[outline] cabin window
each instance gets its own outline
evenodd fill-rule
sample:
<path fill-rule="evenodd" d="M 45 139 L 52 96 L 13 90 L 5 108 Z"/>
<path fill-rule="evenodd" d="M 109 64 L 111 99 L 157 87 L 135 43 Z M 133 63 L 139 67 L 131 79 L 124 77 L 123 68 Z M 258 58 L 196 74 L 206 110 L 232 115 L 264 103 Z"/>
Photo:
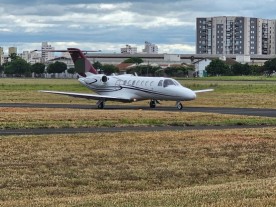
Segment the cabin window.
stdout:
<path fill-rule="evenodd" d="M 132 86 L 136 85 L 135 84 L 135 79 L 132 83 Z"/>
<path fill-rule="evenodd" d="M 140 83 L 139 79 L 136 84 L 138 86 Z"/>
<path fill-rule="evenodd" d="M 129 80 L 128 83 L 128 85 L 131 85 L 131 80 Z"/>
<path fill-rule="evenodd" d="M 153 86 L 154 81 L 153 80 L 150 84 L 150 86 Z"/>
<path fill-rule="evenodd" d="M 165 79 L 164 81 L 164 85 L 162 86 L 167 87 L 171 85 L 177 85 L 170 79 Z"/>
<path fill-rule="evenodd" d="M 163 84 L 163 80 L 160 80 L 158 84 L 158 86 L 162 86 Z"/>
<path fill-rule="evenodd" d="M 124 83 L 125 86 L 127 84 L 127 80 L 125 80 Z"/>
<path fill-rule="evenodd" d="M 144 83 L 144 81 L 142 81 L 141 84 L 142 86 Z"/>
<path fill-rule="evenodd" d="M 146 81 L 145 86 L 147 86 L 149 81 Z"/>

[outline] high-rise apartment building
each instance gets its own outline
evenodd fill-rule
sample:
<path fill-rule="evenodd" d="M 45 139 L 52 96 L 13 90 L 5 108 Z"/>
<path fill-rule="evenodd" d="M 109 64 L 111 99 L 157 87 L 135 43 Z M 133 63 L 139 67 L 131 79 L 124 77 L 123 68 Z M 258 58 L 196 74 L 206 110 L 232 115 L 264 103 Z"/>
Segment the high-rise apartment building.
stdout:
<path fill-rule="evenodd" d="M 209 17 L 205 18 L 201 17 L 197 18 L 196 23 L 196 54 L 221 54 L 225 55 L 230 54 L 238 54 L 251 55 L 249 54 L 265 55 L 276 54 L 275 48 L 276 48 L 276 39 L 275 35 L 276 25 L 276 20 L 270 20 L 266 19 L 245 17 L 229 16 L 222 16 L 220 17 Z"/>
<path fill-rule="evenodd" d="M 47 60 L 53 59 L 55 58 L 54 53 L 55 52 L 49 52 L 46 50 L 54 50 L 54 47 L 53 47 L 46 42 L 42 42 L 41 52 L 41 56 L 43 61 L 49 61 Z"/>
<path fill-rule="evenodd" d="M 144 53 L 153 54 L 157 54 L 158 52 L 158 46 L 149 42 L 146 41 L 145 44 L 145 48 L 143 50 Z"/>
<path fill-rule="evenodd" d="M 3 47 L 0 47 L 0 64 L 1 66 L 4 62 L 4 52 Z"/>
<path fill-rule="evenodd" d="M 9 47 L 8 50 L 8 55 L 10 56 L 12 54 L 16 54 L 17 56 L 17 47 Z"/>

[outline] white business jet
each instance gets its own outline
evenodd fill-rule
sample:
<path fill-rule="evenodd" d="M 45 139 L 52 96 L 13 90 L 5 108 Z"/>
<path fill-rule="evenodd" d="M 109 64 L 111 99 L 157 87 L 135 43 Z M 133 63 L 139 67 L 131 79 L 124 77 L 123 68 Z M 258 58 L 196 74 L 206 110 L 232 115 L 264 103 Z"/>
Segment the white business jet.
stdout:
<path fill-rule="evenodd" d="M 103 109 L 106 101 L 132 102 L 144 100 L 150 100 L 149 104 L 151 108 L 155 108 L 157 103 L 162 100 L 171 101 L 176 101 L 176 107 L 180 110 L 183 108 L 182 101 L 190 101 L 196 99 L 196 93 L 213 91 L 213 89 L 198 90 L 194 91 L 188 88 L 184 87 L 177 81 L 171 78 L 157 77 L 145 77 L 130 75 L 129 74 L 108 76 L 102 74 L 98 74 L 96 70 L 85 56 L 82 51 L 76 48 L 68 48 L 67 50 L 70 54 L 74 63 L 76 71 L 79 75 L 79 82 L 96 93 L 97 94 L 53 91 L 42 90 L 41 92 L 64 95 L 81 98 L 98 100 L 97 105 L 98 109 Z M 64 52 L 64 50 L 54 50 L 58 52 Z"/>

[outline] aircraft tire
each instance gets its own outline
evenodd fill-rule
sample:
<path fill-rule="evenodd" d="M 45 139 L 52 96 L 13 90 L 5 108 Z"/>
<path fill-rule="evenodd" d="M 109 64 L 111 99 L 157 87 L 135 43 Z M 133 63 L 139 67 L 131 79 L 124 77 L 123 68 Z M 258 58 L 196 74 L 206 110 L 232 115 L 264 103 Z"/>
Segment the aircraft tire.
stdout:
<path fill-rule="evenodd" d="M 150 103 L 150 108 L 155 108 L 156 106 L 156 102 L 153 100 L 151 100 Z"/>
<path fill-rule="evenodd" d="M 180 110 L 184 109 L 183 108 L 182 102 L 181 104 L 180 101 L 177 105 L 177 108 Z"/>
<path fill-rule="evenodd" d="M 98 109 L 103 109 L 104 107 L 104 102 L 100 102 L 98 105 Z"/>

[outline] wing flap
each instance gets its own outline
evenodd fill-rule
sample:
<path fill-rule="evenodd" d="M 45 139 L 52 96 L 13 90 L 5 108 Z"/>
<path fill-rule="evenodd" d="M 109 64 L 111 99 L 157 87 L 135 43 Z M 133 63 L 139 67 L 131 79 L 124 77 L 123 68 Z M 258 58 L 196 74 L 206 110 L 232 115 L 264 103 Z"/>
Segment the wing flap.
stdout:
<path fill-rule="evenodd" d="M 95 100 L 105 100 L 105 101 L 109 100 L 114 101 L 127 102 L 131 102 L 134 101 L 130 99 L 120 98 L 120 97 L 106 96 L 94 94 L 82 93 L 66 92 L 58 91 L 54 91 L 40 90 L 39 92 L 55 94 L 70 96 L 72 97 L 83 98 Z"/>

